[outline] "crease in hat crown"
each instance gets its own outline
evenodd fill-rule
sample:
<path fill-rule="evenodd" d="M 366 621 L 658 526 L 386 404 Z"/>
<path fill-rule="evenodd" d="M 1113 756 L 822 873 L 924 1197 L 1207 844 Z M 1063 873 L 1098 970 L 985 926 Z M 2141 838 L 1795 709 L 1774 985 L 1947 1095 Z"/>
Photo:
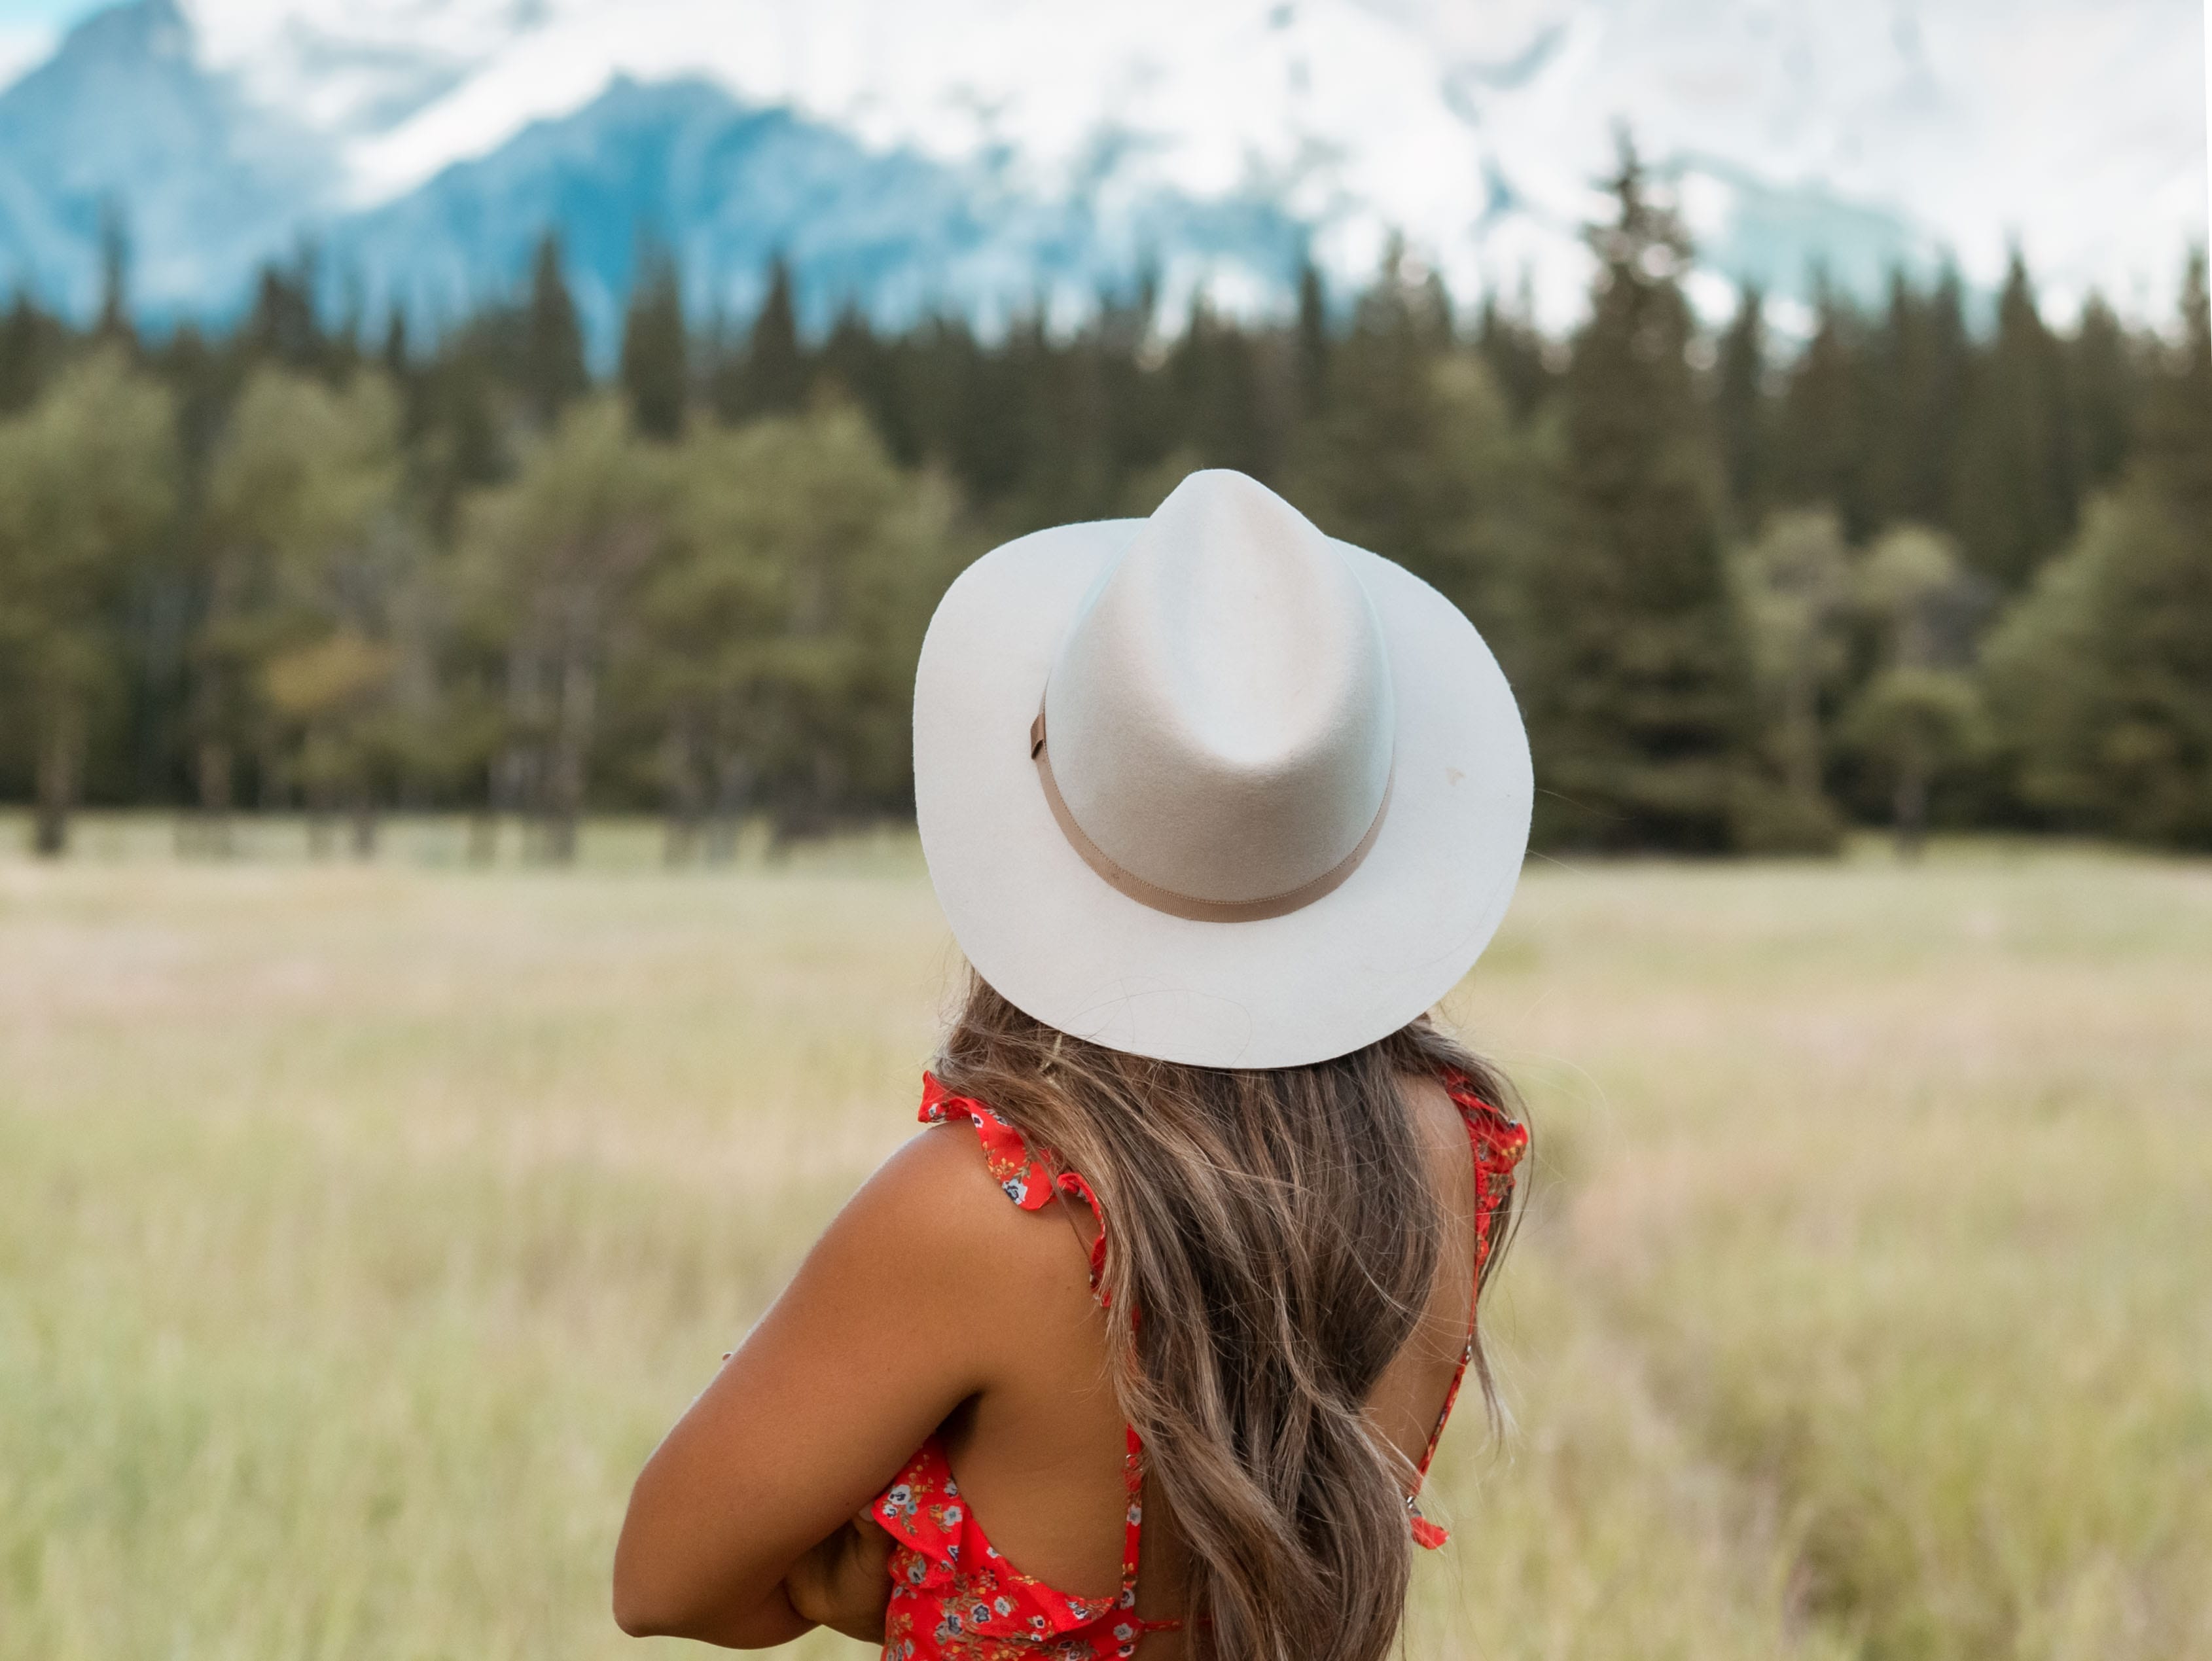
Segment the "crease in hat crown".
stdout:
<path fill-rule="evenodd" d="M 1372 603 L 1343 552 L 1290 504 L 1243 473 L 1209 470 L 1188 476 L 1102 575 L 1074 618 L 1050 672 L 1042 702 L 1052 779 L 1071 818 L 1101 854 L 1149 885 L 1204 902 L 1237 906 L 1294 892 L 1339 870 L 1367 844 L 1389 800 L 1396 709 L 1389 657 Z"/>

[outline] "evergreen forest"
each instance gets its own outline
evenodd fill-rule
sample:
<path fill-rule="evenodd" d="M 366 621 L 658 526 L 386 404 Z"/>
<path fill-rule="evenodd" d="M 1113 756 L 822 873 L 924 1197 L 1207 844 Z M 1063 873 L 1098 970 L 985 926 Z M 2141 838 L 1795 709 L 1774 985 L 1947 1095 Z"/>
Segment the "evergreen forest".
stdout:
<path fill-rule="evenodd" d="M 781 268 L 750 319 L 689 315 L 672 260 L 646 251 L 611 373 L 597 375 L 550 239 L 509 296 L 440 326 L 337 307 L 311 251 L 265 272 L 234 326 L 138 330 L 118 234 L 100 315 L 76 326 L 20 295 L 0 319 L 0 800 L 30 804 L 35 846 L 58 855 L 82 806 L 172 809 L 188 851 L 221 855 L 241 812 L 306 812 L 318 848 L 370 852 L 387 811 L 465 812 L 483 832 L 520 820 L 535 858 L 565 859 L 589 811 L 663 814 L 672 860 L 725 858 L 748 820 L 786 840 L 908 812 L 908 697 L 922 630 L 951 577 L 995 542 L 1055 522 L 1147 513 L 1189 469 L 1233 466 L 1270 484 L 1328 531 L 1405 563 L 1466 610 L 1497 650 L 1523 703 L 1537 763 L 1539 845 L 1554 849 L 1824 853 L 1854 826 L 1886 826 L 1908 856 L 1931 830 L 2045 830 L 2212 850 L 2212 324 L 2203 252 L 2190 258 L 2179 318 L 2132 326 L 2098 298 L 2054 327 L 2020 257 L 1994 297 L 1899 271 L 1878 306 L 1820 288 L 1808 340 L 1778 341 L 1756 292 L 1718 332 L 1701 328 L 1683 292 L 1695 252 L 1665 197 L 1624 146 L 1583 320 L 1559 338 L 1494 295 L 1466 309 L 1401 249 L 1353 295 L 1303 272 L 1294 315 L 1255 323 L 1196 302 L 1170 317 L 1150 289 L 1107 295 L 1072 329 L 1025 315 L 987 335 L 951 314 L 887 332 L 851 311 L 812 331 Z"/>

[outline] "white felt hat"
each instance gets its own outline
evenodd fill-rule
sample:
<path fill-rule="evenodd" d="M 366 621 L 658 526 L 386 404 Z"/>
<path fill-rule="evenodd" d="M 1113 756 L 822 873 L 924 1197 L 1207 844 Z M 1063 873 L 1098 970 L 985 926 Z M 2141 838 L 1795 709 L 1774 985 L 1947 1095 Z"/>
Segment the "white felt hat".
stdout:
<path fill-rule="evenodd" d="M 1282 499 L 1242 473 L 1192 473 L 1150 518 L 1053 527 L 999 547 L 963 572 L 938 607 L 921 654 L 914 709 L 917 820 L 933 881 L 954 935 L 979 974 L 1018 1008 L 1059 1030 L 1127 1052 L 1212 1068 L 1274 1068 L 1324 1061 L 1387 1036 L 1427 1009 L 1466 973 L 1499 924 L 1517 879 L 1528 833 L 1533 773 L 1512 691 L 1474 626 L 1443 596 L 1389 560 L 1325 536 Z"/>

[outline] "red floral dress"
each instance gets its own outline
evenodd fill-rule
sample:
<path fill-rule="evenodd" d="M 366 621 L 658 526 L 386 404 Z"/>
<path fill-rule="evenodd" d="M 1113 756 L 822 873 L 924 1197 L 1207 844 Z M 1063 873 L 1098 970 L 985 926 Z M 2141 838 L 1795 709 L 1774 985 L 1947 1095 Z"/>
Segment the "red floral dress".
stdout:
<path fill-rule="evenodd" d="M 1134 1613 L 1142 1521 L 1143 1447 L 1133 1426 L 1127 1430 L 1124 1465 L 1127 1505 L 1120 1588 L 1115 1594 L 1089 1597 L 1059 1591 L 1008 1562 L 992 1545 L 963 1497 L 939 1439 L 927 1439 L 871 1509 L 892 1539 L 890 1597 L 886 1613 L 884 1661 L 1085 1661 L 1131 1656 L 1145 1632 L 1177 1628 L 1180 1621 L 1143 1621 Z M 1084 1202 L 1098 1219 L 1100 1230 L 1091 1249 L 1091 1282 L 1098 1287 L 1106 1250 L 1105 1219 L 1094 1193 L 1080 1174 L 1053 1169 L 1012 1127 L 981 1102 L 952 1095 L 927 1074 L 920 1120 L 932 1124 L 963 1116 L 975 1126 L 989 1171 L 1015 1204 L 1034 1211 L 1060 1193 Z M 1514 1168 L 1527 1147 L 1526 1130 L 1474 1097 L 1463 1078 L 1444 1080 L 1468 1126 L 1476 1167 L 1478 1213 L 1477 1282 L 1491 1251 L 1492 1222 L 1510 1194 Z M 1474 1351 L 1472 1323 L 1468 1344 L 1419 1467 L 1424 1478 Z M 1413 1539 L 1425 1548 L 1441 1546 L 1448 1536 L 1418 1512 L 1418 1482 L 1407 1505 Z"/>

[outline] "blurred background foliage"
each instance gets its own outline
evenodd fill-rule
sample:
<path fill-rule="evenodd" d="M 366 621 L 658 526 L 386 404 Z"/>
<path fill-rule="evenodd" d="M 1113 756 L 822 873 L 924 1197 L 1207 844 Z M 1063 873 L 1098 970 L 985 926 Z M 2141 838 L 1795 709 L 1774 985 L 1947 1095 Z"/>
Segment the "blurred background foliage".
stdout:
<path fill-rule="evenodd" d="M 520 817 L 541 858 L 568 859 L 587 810 L 659 811 L 672 859 L 726 856 L 749 816 L 785 840 L 907 812 L 906 703 L 922 629 L 943 586 L 994 541 L 1067 520 L 1146 514 L 1189 468 L 1236 466 L 1275 486 L 1328 531 L 1401 561 L 1466 609 L 1501 655 L 1528 713 L 1539 765 L 1538 841 L 1555 849 L 1824 853 L 1853 824 L 1890 824 L 1909 854 L 1931 826 L 2094 832 L 2178 849 L 2212 849 L 2212 331 L 2200 252 L 2173 327 L 2135 329 L 2094 297 L 2066 328 L 2046 322 L 2021 259 L 1990 308 L 1951 274 L 1919 285 L 1900 272 L 1875 310 L 1823 288 L 1809 340 L 1778 344 L 1753 291 L 1717 334 L 1700 329 L 1682 290 L 1695 253 L 1668 203 L 1625 145 L 1585 321 L 1556 339 L 1494 295 L 1465 315 L 1435 275 L 1395 250 L 1362 295 L 1332 298 L 1309 269 L 1291 318 L 1164 317 L 1151 291 L 1108 295 L 1072 330 L 1024 318 L 988 339 L 951 314 L 886 333 L 853 311 L 811 338 L 781 266 L 748 323 L 687 316 L 674 262 L 655 254 L 630 301 L 617 375 L 595 384 L 557 241 L 546 239 L 519 294 L 422 336 L 409 317 L 324 316 L 313 253 L 267 271 L 234 330 L 134 331 L 119 239 L 98 321 L 78 332 L 21 296 L 0 321 L 0 798 L 33 801 L 36 846 L 59 854 L 80 805 L 178 807 L 184 847 L 226 851 L 240 811 L 305 810 L 318 844 L 371 851 L 387 808 L 468 810 L 488 851 L 499 819 Z"/>

